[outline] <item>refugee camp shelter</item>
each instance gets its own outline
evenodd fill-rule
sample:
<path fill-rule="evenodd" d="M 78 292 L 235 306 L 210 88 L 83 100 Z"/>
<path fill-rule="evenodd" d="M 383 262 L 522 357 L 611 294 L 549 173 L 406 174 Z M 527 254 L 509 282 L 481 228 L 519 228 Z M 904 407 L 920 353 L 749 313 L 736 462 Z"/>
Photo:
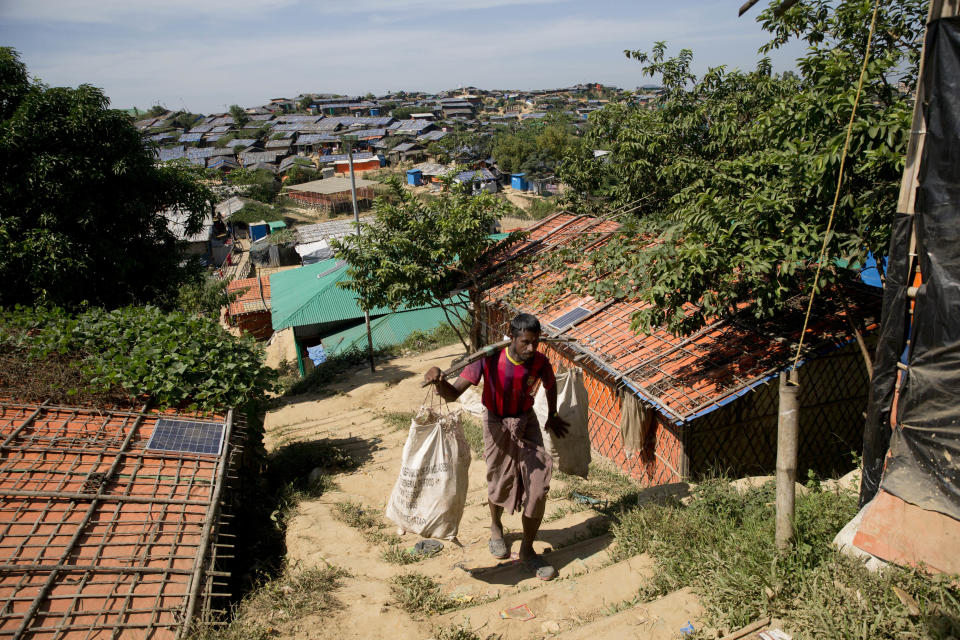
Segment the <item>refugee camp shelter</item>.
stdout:
<path fill-rule="evenodd" d="M 231 473 L 243 434 L 232 413 L 217 416 L 55 406 L 19 402 L 0 399 L 0 434 L 4 450 L 0 474 L 0 636 L 15 638 L 181 638 L 193 622 L 207 618 L 225 573 L 218 551 L 222 547 Z"/>
<path fill-rule="evenodd" d="M 301 205 L 319 209 L 328 214 L 347 213 L 352 212 L 352 205 L 351 182 L 349 177 L 331 177 L 323 179 L 285 187 L 285 194 Z M 355 182 L 358 208 L 366 210 L 370 207 L 375 196 L 374 187 L 378 183 L 374 181 L 356 178 Z"/>
<path fill-rule="evenodd" d="M 296 249 L 304 265 L 311 264 L 334 257 L 330 240 L 357 233 L 356 223 L 352 217 L 299 226 L 295 227 L 296 239 Z M 371 218 L 363 217 L 359 219 L 361 225 L 367 224 Z"/>
<path fill-rule="evenodd" d="M 493 268 L 500 282 L 485 292 L 480 311 L 486 342 L 495 342 L 508 333 L 509 320 L 519 311 L 537 314 L 547 335 L 571 339 L 569 343 L 540 344 L 559 370 L 582 367 L 589 398 L 589 430 L 592 447 L 646 485 L 658 485 L 696 478 L 716 470 L 738 475 L 770 473 L 775 466 L 778 374 L 791 366 L 805 311 L 802 301 L 775 321 L 758 323 L 747 314 L 716 320 L 689 336 L 677 336 L 661 328 L 646 336 L 630 330 L 631 317 L 644 303 L 629 299 L 598 300 L 571 292 L 550 293 L 550 285 L 558 281 L 560 274 L 539 267 L 533 258 L 562 247 L 576 246 L 578 256 L 609 240 L 619 227 L 616 222 L 558 212 L 529 228 L 530 236 L 498 258 Z M 800 468 L 828 470 L 850 465 L 850 452 L 860 450 L 869 379 L 841 305 L 825 304 L 811 322 L 801 363 Z M 872 330 L 879 315 L 879 296 L 870 287 L 852 287 L 846 292 L 850 307 Z"/>
<path fill-rule="evenodd" d="M 371 333 L 374 349 L 381 349 L 402 343 L 416 332 L 427 333 L 444 324 L 447 318 L 440 307 L 427 308 L 387 314 L 371 321 Z M 368 345 L 365 323 L 324 337 L 321 341 L 327 356 L 354 350 L 366 350 Z"/>
<path fill-rule="evenodd" d="M 272 308 L 272 325 L 275 332 L 292 326 L 300 374 L 304 375 L 311 367 L 307 355 L 307 349 L 320 344 L 334 334 L 360 326 L 366 343 L 366 331 L 363 311 L 357 302 L 354 292 L 337 285 L 347 279 L 347 262 L 330 259 L 298 268 L 271 274 Z M 378 341 L 385 345 L 388 337 L 401 335 L 403 330 L 417 328 L 416 321 L 433 322 L 436 314 L 424 314 L 389 321 L 378 330 Z M 417 311 L 424 308 L 401 307 L 395 312 L 387 307 L 376 307 L 369 310 L 372 324 L 380 317 L 396 313 Z M 420 325 L 421 330 L 436 327 L 439 323 L 428 326 Z M 343 340 L 352 339 L 351 335 L 342 336 Z M 336 347 L 342 340 L 331 346 Z"/>
<path fill-rule="evenodd" d="M 227 287 L 227 294 L 239 293 L 238 297 L 231 301 L 228 307 L 228 315 L 230 322 L 239 328 L 243 333 L 251 335 L 257 340 L 261 341 L 269 339 L 273 333 L 271 322 L 270 282 L 268 276 L 261 276 L 230 281 Z"/>

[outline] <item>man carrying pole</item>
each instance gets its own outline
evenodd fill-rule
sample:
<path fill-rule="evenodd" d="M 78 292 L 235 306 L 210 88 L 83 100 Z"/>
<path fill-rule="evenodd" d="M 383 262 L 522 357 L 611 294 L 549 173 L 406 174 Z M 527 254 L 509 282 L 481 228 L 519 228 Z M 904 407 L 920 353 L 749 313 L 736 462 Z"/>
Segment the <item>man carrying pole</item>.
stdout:
<path fill-rule="evenodd" d="M 519 314 L 510 322 L 510 342 L 508 346 L 468 365 L 452 383 L 446 382 L 439 367 L 432 367 L 424 376 L 425 382 L 435 384 L 439 396 L 452 403 L 470 386 L 484 380 L 482 402 L 484 406 L 483 423 L 484 453 L 487 466 L 488 500 L 491 517 L 491 534 L 488 546 L 492 555 L 500 560 L 511 556 L 503 535 L 502 515 L 505 508 L 511 513 L 521 510 L 523 534 L 518 556 L 520 561 L 541 580 L 552 580 L 557 571 L 532 549 L 543 517 L 552 471 L 552 461 L 545 449 L 538 421 L 533 409 L 535 392 L 538 384 L 543 384 L 548 404 L 548 418 L 544 427 L 557 437 L 565 437 L 569 426 L 557 415 L 557 393 L 553 368 L 547 357 L 538 351 L 541 329 L 538 319 L 530 314 Z"/>

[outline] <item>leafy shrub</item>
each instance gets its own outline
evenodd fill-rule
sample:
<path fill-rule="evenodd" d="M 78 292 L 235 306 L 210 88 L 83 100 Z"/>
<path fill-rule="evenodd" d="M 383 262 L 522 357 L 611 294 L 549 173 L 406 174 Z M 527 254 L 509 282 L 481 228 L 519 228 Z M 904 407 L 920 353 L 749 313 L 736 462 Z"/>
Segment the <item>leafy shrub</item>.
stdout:
<path fill-rule="evenodd" d="M 160 407 L 193 407 L 205 410 L 221 410 L 261 398 L 274 388 L 274 371 L 263 364 L 260 349 L 252 339 L 232 337 L 212 319 L 178 312 L 164 312 L 154 306 L 124 308 L 110 311 L 94 307 L 73 317 L 61 309 L 16 308 L 0 314 L 0 342 L 8 348 L 21 351 L 26 358 L 40 360 L 54 353 L 69 354 L 79 361 L 86 384 L 95 391 L 120 387 L 132 396 L 147 395 Z"/>

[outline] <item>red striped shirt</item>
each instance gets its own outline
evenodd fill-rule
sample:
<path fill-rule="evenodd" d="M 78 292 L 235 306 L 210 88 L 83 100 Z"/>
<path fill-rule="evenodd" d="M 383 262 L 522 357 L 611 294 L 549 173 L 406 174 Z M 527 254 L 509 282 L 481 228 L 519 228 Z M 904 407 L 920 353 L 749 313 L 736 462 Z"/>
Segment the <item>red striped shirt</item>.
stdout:
<path fill-rule="evenodd" d="M 529 363 L 514 364 L 507 355 L 507 349 L 503 349 L 499 352 L 470 364 L 459 375 L 475 386 L 483 378 L 485 382 L 482 397 L 482 404 L 491 412 L 500 417 L 518 416 L 533 408 L 537 382 L 541 382 L 546 390 L 555 386 L 555 378 L 551 363 L 543 353 L 536 352 Z"/>

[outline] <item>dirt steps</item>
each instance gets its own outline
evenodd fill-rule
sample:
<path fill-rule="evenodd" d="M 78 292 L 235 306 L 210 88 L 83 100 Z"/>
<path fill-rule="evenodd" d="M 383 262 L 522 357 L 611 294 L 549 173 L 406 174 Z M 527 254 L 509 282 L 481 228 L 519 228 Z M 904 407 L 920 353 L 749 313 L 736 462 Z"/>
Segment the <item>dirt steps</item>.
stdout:
<path fill-rule="evenodd" d="M 559 640 L 593 640 L 611 638 L 641 638 L 645 640 L 672 640 L 682 635 L 681 630 L 696 621 L 703 611 L 695 596 L 689 588 L 684 588 L 658 599 L 624 609 L 612 615 L 601 617 L 587 624 L 564 631 L 556 636 Z"/>
<path fill-rule="evenodd" d="M 381 516 L 397 477 L 407 430 L 393 427 L 381 418 L 385 411 L 414 411 L 423 395 L 418 376 L 432 364 L 443 366 L 446 355 L 428 355 L 392 362 L 372 378 L 368 371 L 360 371 L 338 385 L 340 393 L 300 403 L 291 403 L 270 414 L 265 424 L 267 447 L 325 439 L 358 458 L 360 468 L 331 477 L 338 488 L 301 503 L 287 530 L 287 555 L 290 565 L 303 569 L 334 564 L 350 572 L 335 594 L 342 604 L 336 614 L 327 617 L 307 616 L 277 635 L 281 640 L 326 638 L 340 640 L 421 640 L 438 637 L 443 629 L 463 624 L 482 638 L 499 634 L 502 640 L 542 638 L 675 638 L 688 620 L 695 622 L 700 609 L 693 594 L 683 590 L 652 602 L 634 605 L 638 592 L 654 572 L 654 560 L 644 555 L 613 562 L 613 540 L 606 515 L 564 497 L 562 479 L 554 479 L 536 549 L 559 571 L 557 579 L 544 583 L 519 562 L 495 559 L 488 552 L 489 510 L 486 500 L 486 469 L 482 460 L 471 459 L 467 500 L 457 543 L 446 540 L 439 554 L 408 565 L 393 564 L 383 557 L 388 544 L 373 542 L 362 532 L 337 519 L 336 503 L 349 501 Z M 465 608 L 426 618 L 403 611 L 390 585 L 397 576 L 414 573 L 426 577 Z M 505 536 L 513 552 L 519 548 L 521 521 L 519 514 L 504 515 Z M 527 621 L 502 619 L 499 612 L 525 603 L 536 617 Z M 402 548 L 411 548 L 421 537 L 409 533 L 400 537 Z M 379 532 L 386 536 L 397 531 L 384 517 L 387 526 Z"/>
<path fill-rule="evenodd" d="M 463 624 L 473 629 L 482 629 L 482 638 L 490 633 L 499 634 L 503 640 L 516 640 L 544 637 L 544 623 L 553 622 L 558 631 L 577 627 L 606 614 L 608 610 L 634 598 L 638 590 L 653 573 L 654 560 L 646 556 L 637 556 L 620 562 L 566 577 L 561 576 L 549 582 L 521 580 L 514 589 L 489 602 L 435 618 L 432 622 L 438 627 Z M 501 611 L 526 604 L 536 619 L 527 621 L 501 618 Z M 563 551 L 548 556 L 553 561 Z M 531 624 L 535 620 L 541 623 Z"/>

